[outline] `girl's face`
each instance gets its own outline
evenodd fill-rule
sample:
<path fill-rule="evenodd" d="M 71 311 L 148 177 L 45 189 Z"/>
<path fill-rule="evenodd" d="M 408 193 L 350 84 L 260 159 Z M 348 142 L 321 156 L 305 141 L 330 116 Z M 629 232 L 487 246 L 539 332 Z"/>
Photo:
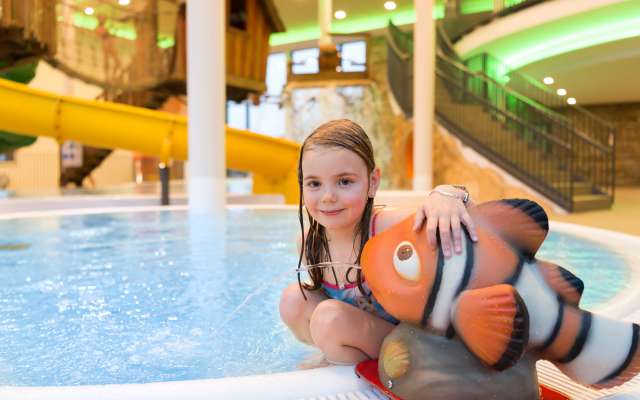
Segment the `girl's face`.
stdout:
<path fill-rule="evenodd" d="M 337 230 L 349 228 L 353 228 L 360 220 L 368 198 L 374 196 L 378 186 L 380 174 L 378 168 L 369 175 L 365 162 L 355 153 L 346 149 L 331 147 L 313 147 L 304 151 L 302 162 L 303 182 L 303 197 L 305 206 L 312 217 L 328 230 Z"/>

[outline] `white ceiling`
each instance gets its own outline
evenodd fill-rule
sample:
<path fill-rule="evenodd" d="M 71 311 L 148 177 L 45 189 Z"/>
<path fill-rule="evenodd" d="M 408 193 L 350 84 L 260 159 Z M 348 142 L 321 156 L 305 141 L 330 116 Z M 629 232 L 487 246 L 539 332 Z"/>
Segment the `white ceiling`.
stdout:
<path fill-rule="evenodd" d="M 640 102 L 640 37 L 634 37 L 574 51 L 540 61 L 523 67 L 521 71 L 540 80 L 546 76 L 552 76 L 555 81 L 553 88 L 566 88 L 568 96 L 577 98 L 578 103 L 583 105 L 596 104 L 634 102 Z"/>

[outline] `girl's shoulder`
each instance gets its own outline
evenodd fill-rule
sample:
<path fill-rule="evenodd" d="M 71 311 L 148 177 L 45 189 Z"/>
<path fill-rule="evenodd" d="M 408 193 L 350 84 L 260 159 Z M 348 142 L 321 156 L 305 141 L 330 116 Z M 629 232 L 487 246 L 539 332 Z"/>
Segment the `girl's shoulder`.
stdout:
<path fill-rule="evenodd" d="M 417 211 L 413 208 L 401 208 L 382 206 L 376 206 L 372 212 L 371 223 L 371 231 L 372 235 L 378 234 L 386 230 L 414 214 Z"/>

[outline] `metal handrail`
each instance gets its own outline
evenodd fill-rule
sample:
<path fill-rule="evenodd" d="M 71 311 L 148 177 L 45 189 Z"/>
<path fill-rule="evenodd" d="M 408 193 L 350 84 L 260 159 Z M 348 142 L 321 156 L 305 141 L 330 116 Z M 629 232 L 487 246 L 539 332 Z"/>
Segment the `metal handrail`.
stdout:
<path fill-rule="evenodd" d="M 502 84 L 490 78 L 483 74 L 471 71 L 463 65 L 438 52 L 437 56 L 457 68 L 463 72 L 486 81 L 488 81 L 527 104 L 545 112 L 544 108 L 540 108 L 537 104 L 524 97 L 519 94 L 509 90 Z M 592 145 L 604 152 L 610 153 L 612 149 L 595 140 L 576 129 L 566 120 L 564 128 L 568 129 L 571 134 Z M 546 133 L 541 131 L 536 127 L 523 120 L 514 114 L 508 111 L 503 111 L 482 97 L 481 101 L 502 113 L 509 116 L 509 118 L 519 120 L 524 125 L 531 129 L 538 130 L 540 134 L 549 140 L 556 141 L 560 144 L 565 145 L 565 143 L 560 141 L 556 138 Z M 481 98 L 474 94 L 473 95 L 479 98 Z"/>
<path fill-rule="evenodd" d="M 483 143 L 482 139 L 484 134 L 465 124 L 457 121 L 454 115 L 448 114 L 452 111 L 438 108 L 438 113 L 440 121 L 453 132 L 457 133 L 466 143 L 471 145 L 479 152 L 491 158 L 493 162 L 502 167 L 566 209 L 572 209 L 571 185 L 565 189 L 556 188 L 550 182 L 570 180 L 571 170 L 566 169 L 562 171 L 552 168 L 553 159 L 541 164 L 537 163 L 535 168 L 531 163 L 532 158 L 521 158 L 516 154 L 522 154 L 513 145 L 519 141 L 510 138 L 510 136 L 501 137 L 499 142 L 493 144 Z M 472 103 L 476 103 L 480 106 L 490 109 L 489 113 L 495 113 L 503 116 L 519 127 L 516 131 L 528 132 L 532 133 L 536 144 L 550 138 L 546 133 L 526 122 L 514 114 L 500 108 L 473 91 L 465 87 L 463 81 L 440 70 L 436 70 L 437 83 L 436 87 L 445 90 L 452 90 L 459 91 L 467 99 L 472 98 Z M 572 153 L 572 144 L 557 139 L 551 141 L 552 152 L 563 154 L 559 159 L 564 159 Z M 461 106 L 452 112 L 465 113 L 465 107 Z M 551 175 L 546 177 L 544 170 Z"/>
<path fill-rule="evenodd" d="M 566 116 L 538 101 L 534 94 L 531 98 L 517 88 L 531 88 L 525 81 L 509 76 L 518 85 L 511 87 L 484 72 L 492 66 L 484 59 L 480 72 L 464 63 L 450 46 L 438 25 L 436 60 L 436 90 L 439 96 L 436 108 L 440 122 L 466 142 L 523 181 L 567 209 L 572 211 L 578 194 L 576 185 L 582 182 L 589 185 L 589 193 L 605 195 L 610 205 L 613 199 L 615 178 L 615 137 L 605 125 L 601 125 L 594 119 L 587 120 Z M 404 71 L 411 67 L 411 33 L 403 32 L 391 24 L 387 32 L 389 55 L 399 70 L 389 76 L 393 95 L 400 95 L 406 105 L 402 108 L 409 116 L 412 111 L 404 96 L 410 92 L 403 81 L 397 81 L 396 75 L 411 79 L 411 74 Z M 538 91 L 541 100 L 555 104 L 556 100 Z"/>
<path fill-rule="evenodd" d="M 571 150 L 571 144 L 563 141 L 545 132 L 523 120 L 518 116 L 506 110 L 501 109 L 477 94 L 467 90 L 456 82 L 442 70 L 436 69 L 436 75 L 437 75 L 457 86 L 459 89 L 463 90 L 475 98 L 479 102 L 498 113 L 507 117 L 511 120 L 515 121 L 548 140 L 568 150 Z"/>
<path fill-rule="evenodd" d="M 499 87 L 507 93 L 517 98 L 530 106 L 535 108 L 541 112 L 549 115 L 560 123 L 570 126 L 571 122 L 563 115 L 555 111 L 551 110 L 528 98 L 492 78 L 480 72 L 472 71 L 465 65 L 454 60 L 447 56 L 438 49 L 436 53 L 438 56 L 444 58 L 450 63 L 454 64 L 458 68 L 483 80 L 491 83 Z"/>
<path fill-rule="evenodd" d="M 537 80 L 522 71 L 510 69 L 508 65 L 498 58 L 488 53 L 480 53 L 484 54 L 508 68 L 509 68 L 509 75 L 516 75 L 520 77 L 524 80 L 529 84 L 546 93 L 552 95 L 556 94 L 547 86 L 542 84 Z M 584 114 L 610 129 L 615 129 L 614 124 L 600 117 L 583 107 L 577 104 L 571 106 L 580 112 Z"/>

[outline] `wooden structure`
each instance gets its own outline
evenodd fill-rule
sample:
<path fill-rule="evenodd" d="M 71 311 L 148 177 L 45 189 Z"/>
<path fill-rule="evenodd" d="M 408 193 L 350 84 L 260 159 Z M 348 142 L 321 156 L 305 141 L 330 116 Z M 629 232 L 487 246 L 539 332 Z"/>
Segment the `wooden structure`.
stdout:
<path fill-rule="evenodd" d="M 342 61 L 342 57 L 334 43 L 330 45 L 319 46 L 318 69 L 318 73 L 304 73 L 298 74 L 294 73 L 294 64 L 289 60 L 287 74 L 287 88 L 325 85 L 329 83 L 336 85 L 347 85 L 369 83 L 368 65 L 364 71 L 343 71 L 341 67 Z M 367 53 L 366 60 L 369 60 L 369 35 L 366 33 L 357 33 L 355 34 L 331 34 L 332 39 L 348 40 L 359 39 L 367 42 Z"/>
<path fill-rule="evenodd" d="M 55 0 L 0 0 L 0 68 L 6 70 L 21 64 L 34 62 L 43 55 L 52 56 L 56 50 Z"/>
<path fill-rule="evenodd" d="M 266 90 L 266 68 L 269 51 L 269 37 L 271 33 L 284 31 L 284 26 L 277 12 L 272 0 L 227 0 L 226 68 L 227 100 L 241 101 L 247 98 L 250 94 L 260 94 Z M 175 37 L 176 45 L 172 77 L 173 82 L 183 80 L 186 75 L 186 15 L 183 4 L 178 14 Z"/>

